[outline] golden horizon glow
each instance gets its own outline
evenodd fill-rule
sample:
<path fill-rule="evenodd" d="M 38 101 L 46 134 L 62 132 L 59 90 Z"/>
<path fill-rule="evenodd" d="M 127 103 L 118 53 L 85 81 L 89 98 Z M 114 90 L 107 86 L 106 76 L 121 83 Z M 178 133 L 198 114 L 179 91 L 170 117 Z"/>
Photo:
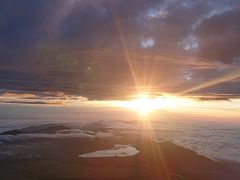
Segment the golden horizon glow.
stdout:
<path fill-rule="evenodd" d="M 168 94 L 161 96 L 151 96 L 147 93 L 143 92 L 136 95 L 131 99 L 126 101 L 113 101 L 112 104 L 119 107 L 125 108 L 136 111 L 137 112 L 141 115 L 146 116 L 150 113 L 157 110 L 168 109 L 174 109 L 176 108 L 185 106 L 190 104 L 191 100 L 186 98 L 174 96 L 172 95 L 166 95 Z"/>

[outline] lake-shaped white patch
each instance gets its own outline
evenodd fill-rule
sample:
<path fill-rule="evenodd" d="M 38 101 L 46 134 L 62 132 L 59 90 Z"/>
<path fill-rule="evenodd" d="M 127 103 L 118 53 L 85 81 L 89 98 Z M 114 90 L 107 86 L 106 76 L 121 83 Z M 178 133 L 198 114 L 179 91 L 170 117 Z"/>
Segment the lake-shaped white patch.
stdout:
<path fill-rule="evenodd" d="M 133 156 L 139 153 L 139 152 L 136 148 L 129 145 L 115 145 L 114 148 L 106 150 L 102 150 L 89 153 L 79 155 L 79 157 L 87 158 L 90 157 L 124 157 Z"/>

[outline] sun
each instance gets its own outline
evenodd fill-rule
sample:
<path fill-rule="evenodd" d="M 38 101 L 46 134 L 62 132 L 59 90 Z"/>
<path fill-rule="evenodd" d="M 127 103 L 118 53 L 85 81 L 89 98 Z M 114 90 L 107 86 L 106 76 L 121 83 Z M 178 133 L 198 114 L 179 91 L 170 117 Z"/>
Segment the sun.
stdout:
<path fill-rule="evenodd" d="M 118 101 L 113 103 L 116 105 L 116 106 L 125 108 L 136 111 L 137 112 L 141 115 L 144 116 L 146 116 L 152 112 L 155 111 L 163 109 L 174 109 L 185 106 L 187 104 L 189 104 L 189 100 L 188 100 L 184 98 L 166 94 L 161 96 L 152 96 L 147 93 L 140 93 L 138 94 L 133 96 L 133 98 L 129 100 L 125 101 Z"/>
<path fill-rule="evenodd" d="M 148 95 L 144 93 L 140 94 L 138 94 L 136 98 L 133 99 L 128 101 L 129 102 L 126 102 L 125 106 L 128 108 L 132 109 L 136 111 L 140 114 L 145 116 L 149 114 L 152 111 L 158 109 L 158 105 L 155 99 L 152 98 Z"/>

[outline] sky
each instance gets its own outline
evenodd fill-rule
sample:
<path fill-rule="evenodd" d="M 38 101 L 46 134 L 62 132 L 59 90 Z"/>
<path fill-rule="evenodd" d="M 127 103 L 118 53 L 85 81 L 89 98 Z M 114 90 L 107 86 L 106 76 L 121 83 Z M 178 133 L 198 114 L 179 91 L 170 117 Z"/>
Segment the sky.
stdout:
<path fill-rule="evenodd" d="M 82 101 L 87 99 L 94 100 L 122 99 L 139 91 L 150 91 L 156 94 L 169 93 L 192 96 L 202 100 L 221 100 L 238 99 L 240 95 L 240 4 L 239 0 L 113 0 L 13 0 L 0 0 L 0 102 L 18 102 L 19 97 L 28 99 L 27 103 L 37 103 L 43 104 L 53 99 L 66 99 Z"/>

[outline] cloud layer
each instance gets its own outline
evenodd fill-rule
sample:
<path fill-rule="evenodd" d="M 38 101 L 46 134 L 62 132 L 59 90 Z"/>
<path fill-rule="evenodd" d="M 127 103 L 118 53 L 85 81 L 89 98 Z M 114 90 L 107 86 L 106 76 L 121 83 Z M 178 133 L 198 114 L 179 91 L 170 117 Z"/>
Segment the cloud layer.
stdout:
<path fill-rule="evenodd" d="M 45 92 L 61 92 L 65 94 L 78 95 L 93 99 L 121 98 L 135 92 L 136 85 L 143 88 L 151 86 L 154 91 L 177 92 L 185 91 L 201 84 L 225 76 L 240 69 L 240 39 L 238 18 L 240 14 L 240 5 L 238 0 L 198 0 L 194 1 L 188 0 L 114 0 L 91 0 L 87 1 L 77 0 L 60 1 L 56 0 L 24 0 L 20 1 L 16 0 L 0 0 L 0 89 L 40 93 Z M 198 93 L 206 93 L 239 95 L 240 89 L 239 77 L 237 77 L 198 91 Z"/>

